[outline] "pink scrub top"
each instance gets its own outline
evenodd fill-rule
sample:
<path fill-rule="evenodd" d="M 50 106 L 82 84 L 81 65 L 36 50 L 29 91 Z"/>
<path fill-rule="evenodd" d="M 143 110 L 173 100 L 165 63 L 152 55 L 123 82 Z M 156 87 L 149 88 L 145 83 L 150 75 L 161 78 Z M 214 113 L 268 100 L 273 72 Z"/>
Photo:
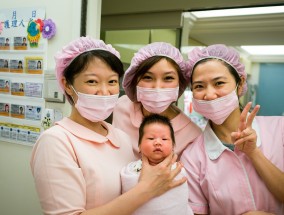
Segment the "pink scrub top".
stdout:
<path fill-rule="evenodd" d="M 197 138 L 195 142 L 185 149 L 181 157 L 181 162 L 183 163 L 187 173 L 189 190 L 189 203 L 195 213 L 200 214 L 210 214 L 214 215 L 225 214 L 242 214 L 246 212 L 258 210 L 273 213 L 279 215 L 284 215 L 284 204 L 279 201 L 271 194 L 246 155 L 238 150 L 232 151 L 222 144 L 213 131 L 208 123 L 204 131 L 204 134 Z M 257 116 L 254 121 L 252 127 L 256 130 L 257 136 L 257 146 L 270 161 L 278 168 L 284 172 L 284 117 L 265 117 Z"/>
<path fill-rule="evenodd" d="M 116 106 L 113 113 L 113 125 L 118 128 L 122 130 L 130 136 L 134 153 L 137 159 L 140 159 L 138 144 L 139 131 L 139 127 L 143 119 L 141 108 L 141 103 L 134 103 L 125 95 L 120 97 Z M 173 128 L 176 142 L 175 151 L 176 155 L 181 155 L 182 151 L 197 137 L 201 134 L 201 129 L 194 123 L 180 110 L 180 113 L 174 118 L 171 121 Z"/>
<path fill-rule="evenodd" d="M 112 200 L 121 194 L 121 189 L 120 170 L 128 163 L 134 160 L 134 156 L 128 135 L 118 129 L 107 123 L 103 123 L 108 130 L 108 133 L 106 137 L 98 134 L 68 118 L 64 118 L 54 126 L 42 133 L 35 145 L 33 149 L 30 163 L 35 183 L 39 198 L 44 214 L 79 214 L 84 211 L 104 204 Z"/>

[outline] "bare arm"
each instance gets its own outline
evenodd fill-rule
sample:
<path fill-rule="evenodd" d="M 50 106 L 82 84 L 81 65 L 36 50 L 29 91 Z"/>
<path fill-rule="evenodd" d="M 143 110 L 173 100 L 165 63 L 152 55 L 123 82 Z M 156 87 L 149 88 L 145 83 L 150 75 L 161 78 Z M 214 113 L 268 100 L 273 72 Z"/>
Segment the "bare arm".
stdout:
<path fill-rule="evenodd" d="M 254 166 L 256 170 L 270 191 L 279 201 L 284 202 L 284 173 L 280 171 L 277 167 L 268 160 L 259 149 L 255 149 L 252 153 L 248 155 Z"/>
<path fill-rule="evenodd" d="M 139 184 L 138 182 L 138 185 L 134 187 L 134 188 L 123 194 L 117 198 L 106 204 L 102 206 L 83 212 L 82 215 L 107 215 L 111 214 L 124 215 L 131 214 L 138 208 L 146 202 L 151 199 L 153 194 L 150 193 L 145 190 L 149 190 L 149 189 L 146 184 Z"/>
<path fill-rule="evenodd" d="M 159 164 L 155 166 L 150 166 L 146 157 L 142 157 L 143 162 L 143 166 L 139 182 L 134 188 L 123 194 L 117 198 L 106 204 L 102 206 L 83 212 L 82 215 L 97 215 L 95 214 L 103 215 L 107 215 L 111 214 L 122 215 L 132 214 L 135 210 L 154 197 L 158 196 L 171 189 L 175 187 L 180 185 L 186 181 L 186 177 L 180 180 L 173 180 L 176 176 L 181 170 L 182 165 L 178 163 L 177 168 L 171 171 L 171 164 L 176 161 L 177 156 L 169 155 L 164 161 Z"/>
<path fill-rule="evenodd" d="M 237 148 L 248 156 L 257 172 L 264 182 L 269 190 L 279 201 L 284 202 L 284 173 L 274 165 L 271 161 L 267 159 L 261 151 L 257 148 L 256 143 L 257 137 L 256 133 L 252 128 L 252 123 L 254 118 L 259 110 L 259 106 L 256 106 L 249 116 L 247 118 L 248 111 L 251 106 L 251 103 L 247 104 L 242 113 L 240 118 L 240 122 L 239 131 L 232 133 L 232 137 Z"/>

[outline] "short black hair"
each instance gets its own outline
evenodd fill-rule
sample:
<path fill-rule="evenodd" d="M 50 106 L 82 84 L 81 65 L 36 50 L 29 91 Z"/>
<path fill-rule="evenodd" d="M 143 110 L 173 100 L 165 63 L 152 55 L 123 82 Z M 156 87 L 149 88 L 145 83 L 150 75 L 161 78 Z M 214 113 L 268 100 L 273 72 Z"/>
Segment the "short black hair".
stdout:
<path fill-rule="evenodd" d="M 102 50 L 93 50 L 82 53 L 78 56 L 71 62 L 69 66 L 67 66 L 63 72 L 63 76 L 65 77 L 68 84 L 73 85 L 74 80 L 77 75 L 83 71 L 94 58 L 98 58 L 105 62 L 112 70 L 118 74 L 119 78 L 123 78 L 124 72 L 123 65 L 120 59 L 115 55 L 108 51 Z M 74 103 L 71 97 L 66 92 L 65 94 L 69 102 L 73 105 Z"/>
<path fill-rule="evenodd" d="M 143 75 L 149 71 L 149 69 L 155 65 L 163 59 L 164 59 L 168 62 L 176 69 L 179 79 L 179 86 L 183 86 L 186 85 L 186 80 L 179 65 L 172 59 L 170 57 L 164 56 L 155 55 L 155 56 L 150 57 L 142 62 L 138 67 L 136 71 L 130 84 L 130 91 L 137 93 L 136 90 L 136 88 Z M 181 88 L 178 90 L 181 91 Z"/>
<path fill-rule="evenodd" d="M 145 126 L 156 123 L 165 125 L 169 127 L 171 135 L 172 143 L 173 141 L 173 147 L 175 144 L 175 140 L 174 131 L 171 123 L 168 117 L 157 114 L 151 114 L 149 115 L 144 117 L 144 118 L 139 128 L 139 135 L 138 146 L 140 146 L 142 139 L 144 135 L 144 130 Z"/>
<path fill-rule="evenodd" d="M 197 66 L 198 65 L 212 60 L 216 60 L 220 62 L 226 67 L 227 67 L 227 68 L 234 78 L 237 86 L 241 81 L 241 79 L 238 73 L 233 66 L 232 66 L 223 60 L 222 59 L 214 58 L 206 58 L 201 60 L 197 63 L 195 65 L 193 68 L 192 73 L 190 79 L 190 83 L 192 83 L 192 81 L 193 73 L 195 69 Z"/>

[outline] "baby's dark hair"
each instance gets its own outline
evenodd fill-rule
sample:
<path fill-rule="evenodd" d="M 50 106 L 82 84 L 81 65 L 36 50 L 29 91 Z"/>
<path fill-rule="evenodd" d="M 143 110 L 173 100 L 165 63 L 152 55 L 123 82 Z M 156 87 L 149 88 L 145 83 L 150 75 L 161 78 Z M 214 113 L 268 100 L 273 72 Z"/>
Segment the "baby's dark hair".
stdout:
<path fill-rule="evenodd" d="M 166 117 L 158 114 L 151 114 L 151 115 L 144 117 L 144 118 L 139 128 L 139 135 L 138 146 L 140 146 L 142 138 L 143 138 L 144 134 L 144 130 L 145 126 L 156 123 L 159 124 L 165 125 L 169 127 L 171 135 L 172 143 L 173 141 L 173 147 L 175 144 L 175 140 L 174 131 L 171 123 L 169 119 L 169 118 Z"/>

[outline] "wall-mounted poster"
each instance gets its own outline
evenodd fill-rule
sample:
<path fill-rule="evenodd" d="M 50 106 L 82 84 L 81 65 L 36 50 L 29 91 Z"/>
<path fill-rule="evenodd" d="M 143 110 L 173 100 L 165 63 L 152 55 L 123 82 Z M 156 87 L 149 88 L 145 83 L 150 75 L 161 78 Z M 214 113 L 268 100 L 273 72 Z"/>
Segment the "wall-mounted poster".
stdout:
<path fill-rule="evenodd" d="M 31 143 L 35 143 L 36 141 L 40 135 L 40 128 L 28 126 L 26 126 L 26 128 L 28 131 L 27 142 Z"/>
<path fill-rule="evenodd" d="M 26 50 L 27 48 L 27 37 L 25 36 L 23 37 L 14 37 L 14 49 L 17 50 Z"/>
<path fill-rule="evenodd" d="M 0 79 L 0 93 L 10 93 L 10 80 L 6 79 Z"/>
<path fill-rule="evenodd" d="M 0 59 L 0 72 L 9 72 L 9 60 L 7 59 Z"/>
<path fill-rule="evenodd" d="M 8 139 L 26 144 L 34 144 L 40 135 L 40 128 L 38 127 L 22 125 L 14 124 L 10 123 L 0 122 L 0 137 L 7 139 Z"/>
<path fill-rule="evenodd" d="M 0 50 L 9 50 L 10 48 L 10 38 L 8 37 L 0 37 Z"/>
<path fill-rule="evenodd" d="M 1 137 L 9 139 L 10 137 L 10 130 L 9 123 L 1 123 L 0 130 L 0 135 Z"/>
<path fill-rule="evenodd" d="M 35 120 L 41 120 L 41 118 L 42 108 L 39 106 L 35 106 L 27 105 L 26 108 L 26 119 Z"/>
<path fill-rule="evenodd" d="M 25 117 L 25 107 L 24 105 L 12 104 L 11 105 L 11 117 L 24 119 Z"/>
<path fill-rule="evenodd" d="M 42 74 L 43 72 L 43 62 L 42 58 L 28 57 L 26 58 L 27 72 L 27 73 L 32 74 Z"/>
<path fill-rule="evenodd" d="M 24 69 L 23 70 L 24 66 L 23 63 L 25 62 L 21 59 L 19 60 L 15 59 L 11 59 L 13 60 L 10 60 L 10 72 L 15 73 L 23 73 Z"/>
<path fill-rule="evenodd" d="M 31 97 L 35 97 L 40 98 L 42 97 L 42 90 L 43 84 L 41 83 L 26 82 L 25 87 L 25 96 Z"/>
<path fill-rule="evenodd" d="M 13 124 L 11 124 L 10 131 L 10 139 L 13 140 L 17 140 L 18 138 L 18 131 L 19 125 Z"/>
<path fill-rule="evenodd" d="M 16 82 L 12 82 L 11 85 L 11 94 L 13 95 L 22 96 L 26 95 L 24 93 L 24 83 L 20 82 L 21 83 Z"/>
<path fill-rule="evenodd" d="M 8 116 L 6 117 L 10 116 L 10 104 L 8 103 L 0 103 L 0 116 Z"/>
<path fill-rule="evenodd" d="M 45 20 L 45 9 L 36 7 L 6 8 L 0 7 L 0 19 L 2 23 L 2 29 L 0 41 L 0 49 L 4 50 L 8 50 L 12 49 L 17 50 L 25 50 L 35 48 L 39 50 L 44 48 L 44 43 L 47 42 L 41 38 L 43 38 L 42 34 L 43 26 L 42 22 Z M 30 23 L 36 24 L 30 27 Z M 37 44 L 37 46 L 31 45 L 35 43 Z"/>
<path fill-rule="evenodd" d="M 25 143 L 27 142 L 28 134 L 28 129 L 27 131 L 26 126 L 18 126 L 18 128 L 17 132 L 18 132 L 17 136 L 17 140 L 21 142 Z"/>

